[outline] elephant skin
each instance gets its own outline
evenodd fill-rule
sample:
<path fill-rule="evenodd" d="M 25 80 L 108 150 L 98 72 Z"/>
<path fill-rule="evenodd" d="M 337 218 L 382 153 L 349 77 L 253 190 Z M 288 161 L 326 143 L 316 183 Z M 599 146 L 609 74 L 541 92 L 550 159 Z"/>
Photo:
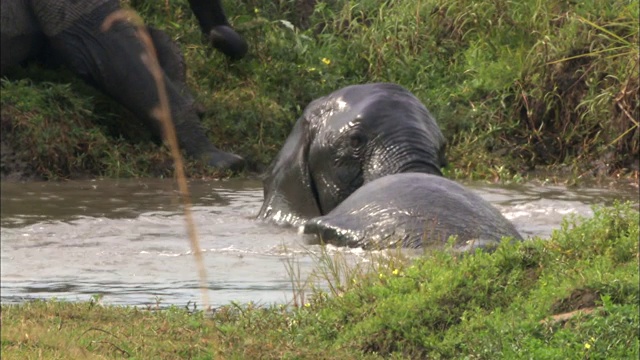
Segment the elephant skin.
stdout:
<path fill-rule="evenodd" d="M 418 172 L 441 175 L 441 167 L 445 166 L 445 140 L 435 120 L 423 104 L 408 90 L 396 84 L 384 83 L 373 83 L 345 87 L 310 103 L 299 118 L 281 150 L 268 169 L 263 182 L 265 199 L 257 218 L 283 225 L 300 226 L 310 219 L 330 212 L 362 185 L 386 175 L 407 172 Z"/>
<path fill-rule="evenodd" d="M 230 25 L 225 14 L 220 0 L 189 0 L 190 6 L 198 21 L 201 29 L 213 47 L 225 54 L 230 60 L 238 60 L 245 56 L 248 50 L 248 46 L 246 42 Z"/>
<path fill-rule="evenodd" d="M 312 235 L 310 240 L 339 246 L 360 247 L 367 249 L 378 249 L 398 247 L 413 248 L 434 248 L 443 247 L 451 236 L 457 237 L 454 244 L 454 249 L 460 251 L 471 251 L 477 248 L 490 249 L 500 243 L 502 237 L 510 237 L 514 240 L 521 241 L 522 237 L 510 222 L 496 208 L 480 197 L 459 184 L 443 177 L 420 173 L 402 173 L 383 177 L 365 184 L 328 214 L 309 220 L 304 227 L 304 233 Z"/>
<path fill-rule="evenodd" d="M 154 78 L 141 59 L 144 49 L 143 45 L 136 35 L 136 28 L 130 23 L 118 21 L 108 30 L 102 32 L 101 27 L 105 19 L 120 8 L 118 0 L 17 0 L 1 2 L 1 61 L 0 72 L 4 75 L 9 68 L 46 52 L 46 60 L 64 65 L 114 99 L 141 119 L 159 141 L 164 136 L 158 119 L 152 110 L 160 104 Z M 221 169 L 240 170 L 244 165 L 244 159 L 237 155 L 221 151 L 211 143 L 199 118 L 199 111 L 185 83 L 184 59 L 177 45 L 165 33 L 150 28 L 150 34 L 156 48 L 159 63 L 162 67 L 171 113 L 180 147 L 191 157 L 205 161 L 208 165 Z M 200 23 L 210 27 L 206 31 L 229 26 L 223 13 L 215 18 L 196 13 Z M 246 54 L 246 44 L 237 44 L 238 38 L 245 42 L 231 30 L 236 36 L 224 48 L 228 50 L 227 57 L 238 58 Z M 202 12 L 220 7 L 219 1 L 190 0 L 192 6 Z"/>

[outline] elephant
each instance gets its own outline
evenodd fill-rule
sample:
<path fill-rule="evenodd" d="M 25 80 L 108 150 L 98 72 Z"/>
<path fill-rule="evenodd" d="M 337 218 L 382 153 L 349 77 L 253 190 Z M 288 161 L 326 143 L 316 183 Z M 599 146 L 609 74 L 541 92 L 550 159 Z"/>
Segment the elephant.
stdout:
<path fill-rule="evenodd" d="M 163 133 L 157 115 L 152 111 L 160 102 L 154 78 L 141 59 L 144 47 L 136 35 L 136 28 L 128 22 L 117 21 L 106 31 L 100 29 L 105 19 L 120 8 L 119 0 L 16 0 L 1 2 L 1 56 L 0 73 L 4 74 L 11 67 L 45 54 L 46 60 L 64 65 L 91 84 L 98 88 L 129 110 L 144 123 L 156 139 L 163 139 Z M 157 51 L 158 62 L 162 68 L 172 117 L 180 147 L 191 157 L 204 161 L 210 166 L 221 169 L 241 170 L 246 162 L 240 156 L 220 150 L 210 142 L 200 121 L 200 112 L 186 86 L 184 60 L 178 46 L 160 30 L 148 29 Z M 219 1 L 189 0 L 203 31 L 212 34 L 212 44 L 231 58 L 238 58 L 246 54 L 246 42 L 229 27 Z"/>
<path fill-rule="evenodd" d="M 189 0 L 190 6 L 199 23 L 201 30 L 208 39 L 213 47 L 219 50 L 232 60 L 237 60 L 245 56 L 248 50 L 248 46 L 246 42 L 230 25 L 225 14 L 220 0 Z"/>
<path fill-rule="evenodd" d="M 444 246 L 452 235 L 456 237 L 453 246 L 454 250 L 462 252 L 472 251 L 477 248 L 491 250 L 500 243 L 502 237 L 510 237 L 515 241 L 522 241 L 521 236 L 510 221 L 488 202 L 456 182 L 440 176 L 422 173 L 399 173 L 382 177 L 367 183 L 361 187 L 329 213 L 309 220 L 304 226 L 304 232 L 309 241 L 351 247 L 361 247 L 367 249 L 378 249 L 398 247 L 411 248 L 436 248 Z"/>
<path fill-rule="evenodd" d="M 400 85 L 388 83 L 372 83 L 348 86 L 313 101 L 304 110 L 302 116 L 298 119 L 280 151 L 267 170 L 263 180 L 264 192 L 264 201 L 258 215 L 259 219 L 287 226 L 302 226 L 308 219 L 327 214 L 364 184 L 386 175 L 407 172 L 420 172 L 440 176 L 442 167 L 446 166 L 445 150 L 446 142 L 434 118 L 424 105 L 409 91 Z"/>

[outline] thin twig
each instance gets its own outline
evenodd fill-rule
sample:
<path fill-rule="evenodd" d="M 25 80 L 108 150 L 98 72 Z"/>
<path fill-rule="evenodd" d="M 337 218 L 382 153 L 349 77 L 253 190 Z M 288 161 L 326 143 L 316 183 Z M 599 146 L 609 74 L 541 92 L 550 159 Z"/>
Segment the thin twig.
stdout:
<path fill-rule="evenodd" d="M 112 333 L 108 331 L 98 328 L 93 327 L 84 331 L 77 339 L 78 340 L 83 336 L 90 331 L 97 331 L 105 333 L 114 337 L 119 340 L 121 340 L 119 337 Z"/>
<path fill-rule="evenodd" d="M 119 347 L 113 343 L 105 340 L 101 341 L 92 341 L 95 343 L 104 343 L 108 344 L 112 346 L 122 353 L 127 355 L 127 357 L 130 357 L 131 355 L 129 352 Z"/>

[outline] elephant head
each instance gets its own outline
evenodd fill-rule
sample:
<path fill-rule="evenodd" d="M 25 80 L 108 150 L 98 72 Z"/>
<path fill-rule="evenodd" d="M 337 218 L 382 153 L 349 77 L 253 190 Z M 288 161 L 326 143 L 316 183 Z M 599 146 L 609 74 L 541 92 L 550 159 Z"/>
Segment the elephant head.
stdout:
<path fill-rule="evenodd" d="M 300 225 L 308 219 L 328 213 L 362 185 L 385 175 L 407 172 L 417 172 L 441 175 L 440 168 L 447 164 L 444 156 L 445 140 L 433 117 L 422 103 L 406 89 L 398 85 L 386 83 L 369 84 L 348 86 L 311 103 L 298 120 L 280 152 L 271 165 L 264 180 L 264 190 L 265 200 L 258 216 L 263 219 L 269 219 L 281 224 Z"/>

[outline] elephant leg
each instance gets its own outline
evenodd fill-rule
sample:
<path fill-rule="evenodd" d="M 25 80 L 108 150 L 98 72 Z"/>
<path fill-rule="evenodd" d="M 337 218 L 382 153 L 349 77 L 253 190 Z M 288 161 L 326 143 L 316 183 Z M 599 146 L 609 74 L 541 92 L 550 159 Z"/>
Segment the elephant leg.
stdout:
<path fill-rule="evenodd" d="M 147 30 L 152 40 L 157 56 L 159 64 L 168 78 L 173 82 L 180 91 L 181 95 L 185 97 L 188 103 L 192 105 L 200 118 L 204 116 L 205 110 L 204 106 L 196 101 L 187 85 L 186 70 L 186 62 L 180 48 L 177 43 L 172 40 L 164 31 L 147 26 Z"/>
<path fill-rule="evenodd" d="M 108 2 L 95 8 L 69 25 L 49 37 L 53 51 L 74 71 L 95 85 L 135 114 L 139 119 L 143 120 L 156 137 L 162 137 L 162 128 L 154 110 L 159 104 L 159 97 L 154 78 L 141 59 L 144 49 L 142 42 L 138 39 L 135 27 L 128 23 L 119 21 L 113 24 L 108 31 L 103 32 L 100 28 L 105 18 L 117 8 L 117 3 Z M 181 92 L 179 88 L 163 73 L 172 117 L 180 146 L 189 156 L 207 161 L 209 165 L 223 169 L 240 169 L 244 164 L 244 160 L 239 156 L 221 151 L 210 142 L 193 106 Z"/>
<path fill-rule="evenodd" d="M 154 46 L 158 60 L 158 62 L 169 79 L 178 84 L 186 84 L 186 63 L 179 47 L 164 31 L 148 26 L 147 25 L 146 29 L 150 36 Z"/>
<path fill-rule="evenodd" d="M 28 34 L 17 36 L 7 36 L 1 33 L 0 38 L 1 47 L 0 52 L 0 74 L 5 74 L 6 70 L 27 60 L 30 60 L 36 57 L 44 46 L 44 38 L 35 34 Z"/>
<path fill-rule="evenodd" d="M 16 0 L 14 1 L 4 1 L 0 2 L 0 42 L 1 46 L 0 57 L 0 74 L 4 74 L 7 69 L 24 61 L 34 58 L 41 50 L 44 45 L 45 40 L 44 35 L 39 27 L 35 16 L 25 1 Z"/>
<path fill-rule="evenodd" d="M 232 29 L 225 14 L 220 0 L 189 0 L 190 6 L 199 23 L 201 30 L 208 38 L 212 46 L 222 52 L 228 57 L 233 60 L 237 60 L 245 56 L 249 47 L 246 42 L 236 31 Z"/>

